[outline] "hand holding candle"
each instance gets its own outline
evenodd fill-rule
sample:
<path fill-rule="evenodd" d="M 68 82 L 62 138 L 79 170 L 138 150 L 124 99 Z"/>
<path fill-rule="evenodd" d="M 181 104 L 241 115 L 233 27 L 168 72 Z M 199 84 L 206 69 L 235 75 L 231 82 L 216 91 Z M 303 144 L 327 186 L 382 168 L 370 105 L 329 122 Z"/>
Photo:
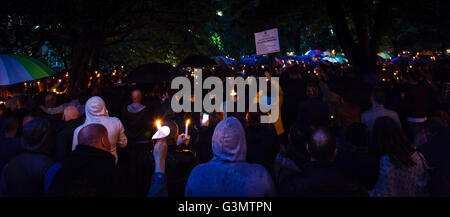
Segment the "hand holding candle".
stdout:
<path fill-rule="evenodd" d="M 156 133 L 153 135 L 152 139 L 162 139 L 167 137 L 170 133 L 170 128 L 166 126 L 161 126 L 161 122 L 162 121 L 158 120 L 156 122 L 157 129 L 158 129 Z"/>

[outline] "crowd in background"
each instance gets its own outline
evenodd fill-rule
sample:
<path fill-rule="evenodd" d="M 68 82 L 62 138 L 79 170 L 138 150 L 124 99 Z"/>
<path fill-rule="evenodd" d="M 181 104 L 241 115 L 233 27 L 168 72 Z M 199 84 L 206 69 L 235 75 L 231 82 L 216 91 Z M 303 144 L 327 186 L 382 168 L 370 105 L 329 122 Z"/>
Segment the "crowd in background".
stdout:
<path fill-rule="evenodd" d="M 260 112 L 209 113 L 209 121 L 202 121 L 202 112 L 174 113 L 171 108 L 172 91 L 168 83 L 139 86 L 113 86 L 104 81 L 85 90 L 59 94 L 48 92 L 23 92 L 19 87 L 1 108 L 0 125 L 0 166 L 1 170 L 0 191 L 2 196 L 225 196 L 287 196 L 304 197 L 327 196 L 404 196 L 409 197 L 450 196 L 450 147 L 448 78 L 449 64 L 444 62 L 436 68 L 420 65 L 387 70 L 403 70 L 388 78 L 381 75 L 377 85 L 370 85 L 360 77 L 360 73 L 342 65 L 329 63 L 308 66 L 301 64 L 277 68 L 270 72 L 261 67 L 248 67 L 243 70 L 224 71 L 227 76 L 266 76 L 269 83 L 271 76 L 280 77 L 280 120 L 274 124 L 260 124 Z M 154 121 L 159 119 L 163 121 L 162 125 L 170 128 L 170 136 L 161 140 L 150 140 L 157 129 Z M 185 119 L 190 119 L 189 135 L 184 135 Z M 202 76 L 215 75 L 225 78 L 217 71 L 211 71 Z"/>

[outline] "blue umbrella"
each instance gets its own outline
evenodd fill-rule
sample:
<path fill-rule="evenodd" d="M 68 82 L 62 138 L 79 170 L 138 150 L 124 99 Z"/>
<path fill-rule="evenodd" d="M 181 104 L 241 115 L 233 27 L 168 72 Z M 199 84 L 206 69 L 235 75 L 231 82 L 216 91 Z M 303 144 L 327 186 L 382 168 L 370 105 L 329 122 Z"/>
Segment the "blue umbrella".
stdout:
<path fill-rule="evenodd" d="M 295 55 L 290 55 L 288 56 L 282 57 L 283 60 L 297 60 L 295 59 L 299 56 Z"/>
<path fill-rule="evenodd" d="M 391 61 L 392 63 L 401 64 L 406 64 L 410 62 L 410 59 L 406 57 L 402 56 L 398 57 L 394 57 Z"/>
<path fill-rule="evenodd" d="M 430 61 L 426 59 L 421 58 L 417 58 L 411 62 L 414 64 L 420 64 L 431 65 L 431 61 Z"/>
<path fill-rule="evenodd" d="M 303 55 L 305 56 L 297 56 L 296 60 L 299 61 L 304 62 L 308 62 L 312 61 L 312 58 L 309 56 Z"/>
<path fill-rule="evenodd" d="M 0 85 L 10 85 L 43 78 L 48 77 L 56 73 L 46 65 L 36 59 L 27 56 L 9 55 L 0 55 Z"/>
<path fill-rule="evenodd" d="M 332 57 L 325 57 L 320 60 L 325 61 L 327 61 L 331 63 L 337 63 L 338 61 L 336 58 Z"/>
<path fill-rule="evenodd" d="M 241 65 L 255 65 L 257 60 L 256 58 L 250 57 L 245 57 L 247 58 L 242 58 L 240 62 Z"/>

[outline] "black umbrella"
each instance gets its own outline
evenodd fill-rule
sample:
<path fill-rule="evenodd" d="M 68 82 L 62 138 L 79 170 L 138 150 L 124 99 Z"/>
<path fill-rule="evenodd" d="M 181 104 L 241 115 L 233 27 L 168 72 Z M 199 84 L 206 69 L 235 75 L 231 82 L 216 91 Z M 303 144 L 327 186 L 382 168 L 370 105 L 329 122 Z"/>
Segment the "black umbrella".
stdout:
<path fill-rule="evenodd" d="M 217 65 L 217 64 L 214 60 L 209 57 L 205 55 L 191 55 L 184 59 L 179 65 L 179 67 L 191 67 L 196 68 L 207 67 L 211 67 Z"/>
<path fill-rule="evenodd" d="M 155 62 L 153 63 L 146 64 L 138 67 L 131 71 L 124 80 L 124 82 L 129 83 L 145 84 L 149 84 L 162 83 L 166 81 L 169 81 L 178 76 L 183 76 L 181 72 L 176 68 L 169 64 L 163 63 L 159 63 Z"/>

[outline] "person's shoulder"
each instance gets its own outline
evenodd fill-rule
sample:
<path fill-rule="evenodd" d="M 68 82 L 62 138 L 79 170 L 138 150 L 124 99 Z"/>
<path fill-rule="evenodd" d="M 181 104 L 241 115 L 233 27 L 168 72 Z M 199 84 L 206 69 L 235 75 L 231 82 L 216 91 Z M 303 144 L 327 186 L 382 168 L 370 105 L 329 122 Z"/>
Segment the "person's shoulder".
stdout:
<path fill-rule="evenodd" d="M 248 171 L 251 171 L 255 176 L 262 177 L 270 177 L 270 175 L 266 168 L 265 169 L 262 165 L 253 163 L 241 162 L 243 163 L 237 163 L 236 166 L 238 166 L 242 168 L 244 168 Z"/>
<path fill-rule="evenodd" d="M 107 117 L 107 120 L 110 122 L 115 124 L 122 125 L 122 124 L 121 120 L 117 117 Z"/>
<path fill-rule="evenodd" d="M 394 117 L 398 117 L 398 115 L 396 111 L 389 109 L 385 108 L 385 112 L 389 114 L 390 116 Z"/>
<path fill-rule="evenodd" d="M 74 133 L 75 134 L 79 132 L 82 128 L 86 126 L 86 124 L 84 123 L 75 128 Z"/>
<path fill-rule="evenodd" d="M 368 118 L 368 116 L 370 116 L 373 112 L 372 108 L 369 109 L 361 113 L 362 120 L 363 119 Z"/>
<path fill-rule="evenodd" d="M 192 176 L 197 176 L 197 174 L 204 174 L 207 170 L 211 169 L 211 165 L 208 161 L 208 163 L 199 164 L 195 166 L 192 170 L 190 174 Z"/>

